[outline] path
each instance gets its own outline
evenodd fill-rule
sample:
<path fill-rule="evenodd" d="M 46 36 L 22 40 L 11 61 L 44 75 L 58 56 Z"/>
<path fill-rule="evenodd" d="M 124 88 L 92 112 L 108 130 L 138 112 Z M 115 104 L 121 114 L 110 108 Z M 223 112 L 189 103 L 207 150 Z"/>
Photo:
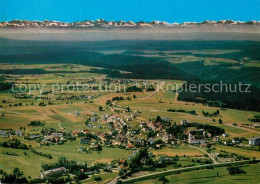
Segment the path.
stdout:
<path fill-rule="evenodd" d="M 119 178 L 119 176 L 116 177 L 110 181 L 105 184 L 116 184 L 116 183 Z"/>
<path fill-rule="evenodd" d="M 212 154 L 211 154 L 200 148 L 195 146 L 189 145 L 189 147 L 191 147 L 200 151 L 206 154 L 212 159 L 214 164 L 215 164 L 219 163 Z"/>
<path fill-rule="evenodd" d="M 149 98 L 156 94 L 158 91 L 159 93 L 160 88 L 165 84 L 165 82 L 161 82 L 161 84 L 159 84 L 159 89 L 157 89 L 151 94 L 144 98 Z"/>

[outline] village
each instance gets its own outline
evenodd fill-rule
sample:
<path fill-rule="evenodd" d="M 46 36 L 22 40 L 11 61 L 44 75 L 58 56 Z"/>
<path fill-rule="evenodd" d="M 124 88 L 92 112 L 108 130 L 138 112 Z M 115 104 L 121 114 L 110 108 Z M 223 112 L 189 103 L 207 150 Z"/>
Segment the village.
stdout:
<path fill-rule="evenodd" d="M 253 163 L 258 162 L 260 141 L 259 132 L 258 114 L 250 112 L 233 110 L 220 107 L 211 107 L 205 104 L 179 101 L 176 89 L 166 90 L 166 85 L 181 86 L 183 81 L 170 80 L 169 81 L 114 78 L 92 72 L 95 70 L 83 66 L 82 70 L 87 70 L 91 73 L 65 74 L 56 74 L 39 75 L 7 76 L 8 81 L 17 81 L 16 91 L 20 83 L 25 82 L 32 84 L 36 81 L 39 86 L 46 86 L 29 94 L 24 92 L 16 93 L 1 98 L 0 106 L 2 115 L 1 120 L 0 138 L 1 154 L 4 159 L 3 163 L 5 167 L 11 163 L 15 163 L 7 170 L 0 170 L 6 176 L 17 168 L 25 174 L 16 179 L 23 183 L 42 183 L 46 182 L 55 183 L 62 183 L 75 182 L 79 183 L 92 182 L 109 182 L 116 183 L 133 181 L 141 175 L 156 175 L 161 172 L 175 172 L 181 173 L 183 169 L 203 169 L 214 168 L 220 165 L 230 165 L 238 163 Z M 57 65 L 57 67 L 44 65 L 45 70 L 53 70 L 57 69 L 64 70 L 78 70 L 77 65 Z M 64 88 L 58 87 L 56 79 L 66 84 Z M 78 91 L 73 91 L 72 87 L 78 85 L 78 81 L 81 86 Z M 34 163 L 34 167 L 28 167 L 29 163 Z M 242 120 L 236 113 L 242 113 Z M 82 87 L 88 83 L 88 88 Z"/>
<path fill-rule="evenodd" d="M 226 152 L 215 152 L 214 145 L 223 145 L 240 147 L 249 150 L 256 146 L 260 146 L 260 137 L 255 137 L 248 139 L 241 137 L 227 139 L 229 135 L 223 129 L 212 126 L 203 126 L 206 128 L 197 128 L 199 124 L 190 122 L 189 120 L 183 120 L 177 124 L 170 118 L 157 116 L 157 117 L 146 121 L 138 120 L 139 112 L 132 112 L 129 116 L 119 113 L 106 114 L 100 117 L 93 113 L 91 118 L 87 119 L 85 124 L 86 128 L 82 129 L 67 130 L 63 128 L 57 130 L 52 128 L 49 129 L 43 128 L 39 134 L 24 134 L 23 127 L 19 130 L 3 129 L 0 132 L 1 138 L 9 138 L 8 142 L 1 144 L 5 147 L 12 146 L 12 141 L 21 136 L 28 140 L 36 141 L 42 146 L 51 146 L 56 144 L 61 146 L 68 141 L 74 141 L 79 139 L 79 143 L 78 148 L 75 152 L 88 154 L 94 151 L 101 152 L 103 147 L 118 148 L 126 150 L 134 150 L 134 152 L 125 159 L 115 160 L 109 164 L 95 166 L 96 170 L 92 171 L 87 167 L 84 173 L 88 176 L 95 175 L 100 173 L 99 169 L 103 169 L 103 172 L 118 172 L 125 177 L 128 166 L 127 162 L 131 162 L 132 157 L 136 156 L 139 151 L 144 148 L 148 148 L 149 157 L 158 162 L 162 162 L 167 166 L 166 160 L 172 160 L 172 158 L 166 155 L 162 156 L 155 156 L 152 150 L 158 150 L 164 147 L 171 147 L 176 148 L 182 145 L 189 145 L 206 153 L 201 157 L 197 157 L 202 164 L 223 163 L 241 160 L 249 160 L 249 158 L 234 154 L 229 156 Z M 38 173 L 43 180 L 49 177 L 59 177 L 65 175 L 68 170 L 64 167 L 60 167 Z M 129 123 L 134 120 L 140 121 L 139 126 L 132 127 Z M 110 130 L 106 132 L 93 131 L 90 129 L 101 129 L 105 127 Z M 41 125 L 41 121 L 37 121 L 29 123 L 33 126 Z M 25 150 L 29 148 L 33 150 L 30 146 L 25 146 Z M 102 122 L 102 125 L 96 125 L 97 122 Z M 79 115 L 79 112 L 74 113 Z"/>

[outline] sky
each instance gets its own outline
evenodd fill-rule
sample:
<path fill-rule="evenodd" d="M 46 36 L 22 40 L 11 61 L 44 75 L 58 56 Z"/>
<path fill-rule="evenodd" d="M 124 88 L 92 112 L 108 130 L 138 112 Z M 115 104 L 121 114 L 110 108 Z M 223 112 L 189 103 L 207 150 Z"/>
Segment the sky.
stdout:
<path fill-rule="evenodd" d="M 123 20 L 127 21 L 131 20 L 136 22 L 139 21 L 151 21 L 155 20 L 166 21 L 170 23 L 177 22 L 200 22 L 206 20 L 223 20 L 230 19 L 238 21 L 260 20 L 260 0 L 0 0 L 0 21 L 8 21 L 16 19 L 29 20 L 37 20 L 41 21 L 46 20 L 52 20 L 68 22 L 103 19 L 108 20 Z"/>

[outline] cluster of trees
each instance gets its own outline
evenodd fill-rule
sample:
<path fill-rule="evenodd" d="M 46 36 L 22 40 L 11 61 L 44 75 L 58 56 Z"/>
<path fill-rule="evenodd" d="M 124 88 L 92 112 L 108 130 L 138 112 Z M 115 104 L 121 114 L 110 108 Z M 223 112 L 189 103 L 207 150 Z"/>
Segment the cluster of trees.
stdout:
<path fill-rule="evenodd" d="M 156 169 L 154 168 L 163 168 L 168 166 L 169 165 L 174 165 L 175 167 L 176 168 L 181 167 L 181 164 L 177 164 L 178 159 L 179 161 L 179 156 L 170 157 L 166 156 L 163 156 L 158 159 L 152 159 L 153 156 L 148 153 L 148 149 L 145 147 L 144 147 L 138 151 L 135 156 L 134 156 L 130 159 L 129 164 L 128 163 L 124 163 L 124 167 L 129 167 L 127 168 L 131 171 L 126 174 L 127 172 L 126 170 L 122 169 L 119 174 L 123 178 L 125 177 L 141 170 L 147 170 L 152 171 Z"/>
<path fill-rule="evenodd" d="M 32 148 L 30 149 L 34 154 L 38 154 L 37 155 L 45 157 L 51 159 L 53 158 L 52 155 L 51 155 L 47 153 L 48 154 L 40 152 L 39 152 L 36 150 Z"/>
<path fill-rule="evenodd" d="M 113 96 L 112 101 L 115 101 L 124 100 L 124 97 L 114 97 Z"/>
<path fill-rule="evenodd" d="M 252 122 L 260 122 L 260 116 L 255 115 L 254 118 L 249 118 L 248 120 Z"/>
<path fill-rule="evenodd" d="M 197 115 L 195 110 L 187 111 L 188 110 L 179 109 L 175 110 L 177 109 L 168 109 L 167 112 L 179 112 L 188 113 L 193 115 Z"/>
<path fill-rule="evenodd" d="M 131 86 L 126 88 L 126 92 L 142 92 L 142 88 L 140 88 L 136 86 Z"/>
<path fill-rule="evenodd" d="M 39 103 L 39 106 L 46 106 L 47 104 L 46 105 L 43 101 Z"/>
<path fill-rule="evenodd" d="M 95 176 L 94 179 L 96 181 L 101 181 L 103 179 L 99 176 Z"/>
<path fill-rule="evenodd" d="M 46 135 L 57 132 L 57 130 L 53 128 L 46 128 L 48 129 L 43 129 L 41 130 L 41 134 Z"/>
<path fill-rule="evenodd" d="M 18 156 L 20 156 L 16 153 L 7 152 L 3 154 L 5 154 L 5 155 Z"/>
<path fill-rule="evenodd" d="M 147 139 L 148 139 L 152 137 L 154 138 L 155 136 L 156 138 L 157 132 L 153 130 L 150 130 L 147 134 Z"/>
<path fill-rule="evenodd" d="M 155 91 L 155 88 L 153 86 L 149 86 L 146 90 L 147 92 L 151 91 Z"/>
<path fill-rule="evenodd" d="M 204 164 L 213 164 L 213 161 L 210 159 L 203 159 L 199 158 L 201 159 L 195 158 L 197 159 L 193 159 L 190 161 Z"/>
<path fill-rule="evenodd" d="M 154 141 L 151 146 L 152 147 L 156 149 L 159 149 L 163 147 L 165 143 L 164 142 L 162 139 L 158 139 Z M 160 145 L 160 147 L 157 147 L 157 145 Z"/>
<path fill-rule="evenodd" d="M 111 100 L 107 100 L 106 103 L 106 105 L 111 105 Z"/>
<path fill-rule="evenodd" d="M 22 175 L 24 175 L 22 171 L 21 172 L 19 168 L 14 168 L 12 173 L 11 174 L 7 174 L 5 171 L 1 170 L 0 171 L 1 176 L 2 174 L 1 181 L 3 183 L 28 183 L 28 179 L 27 178 Z"/>
<path fill-rule="evenodd" d="M 186 136 L 184 133 L 184 132 L 186 129 L 185 127 L 181 125 L 177 125 L 175 122 L 174 125 L 167 128 L 166 131 L 168 134 L 172 134 L 177 138 L 181 140 L 182 140 L 187 137 Z"/>
<path fill-rule="evenodd" d="M 189 127 L 196 127 L 198 129 L 204 129 L 206 132 L 211 133 L 212 136 L 215 136 L 220 135 L 224 133 L 225 133 L 225 129 L 223 129 L 223 128 L 210 125 L 206 124 L 202 124 L 194 122 L 195 123 L 190 123 L 184 126 Z"/>
<path fill-rule="evenodd" d="M 181 167 L 181 164 L 177 164 L 178 159 L 179 161 L 179 156 L 177 155 L 173 157 L 163 156 L 153 162 L 155 162 L 155 167 L 158 168 L 162 168 L 166 167 L 170 165 L 174 165 L 175 167 L 176 168 Z"/>
<path fill-rule="evenodd" d="M 77 163 L 77 162 L 72 160 L 68 160 L 64 157 L 60 157 L 58 161 L 54 163 L 44 164 L 43 162 L 42 167 L 42 168 L 44 171 L 53 169 L 55 168 L 64 167 L 69 170 L 69 173 L 76 175 L 78 175 L 80 170 L 87 170 L 87 168 L 88 170 L 87 163 L 81 164 Z"/>
<path fill-rule="evenodd" d="M 85 139 L 86 138 L 90 140 L 92 139 L 99 140 L 101 139 L 97 136 L 99 135 L 88 133 L 86 133 L 85 135 Z"/>
<path fill-rule="evenodd" d="M 246 172 L 237 166 L 231 166 L 226 169 L 228 170 L 230 175 L 239 174 L 246 174 Z"/>
<path fill-rule="evenodd" d="M 22 99 L 30 99 L 34 96 L 33 95 L 21 94 L 15 94 L 13 95 L 15 98 Z"/>
<path fill-rule="evenodd" d="M 28 125 L 29 126 L 45 126 L 45 123 L 44 122 L 40 122 L 39 120 L 35 121 L 31 121 Z"/>
<path fill-rule="evenodd" d="M 26 144 L 22 143 L 21 142 L 20 140 L 16 139 L 11 139 L 13 140 L 4 141 L 2 144 L 3 147 L 8 147 L 18 149 L 28 149 L 28 146 Z"/>
<path fill-rule="evenodd" d="M 218 116 L 220 115 L 220 113 L 218 109 L 217 111 L 212 113 L 206 112 L 203 110 L 202 113 L 205 117 L 209 117 Z"/>
<path fill-rule="evenodd" d="M 132 173 L 142 170 L 153 170 L 153 169 L 155 165 L 153 159 L 149 157 L 148 150 L 147 148 L 141 148 L 136 155 L 132 157 L 129 164 L 129 168 Z"/>
<path fill-rule="evenodd" d="M 0 91 L 2 91 L 6 90 L 11 89 L 11 88 L 14 83 L 4 82 L 0 82 Z"/>

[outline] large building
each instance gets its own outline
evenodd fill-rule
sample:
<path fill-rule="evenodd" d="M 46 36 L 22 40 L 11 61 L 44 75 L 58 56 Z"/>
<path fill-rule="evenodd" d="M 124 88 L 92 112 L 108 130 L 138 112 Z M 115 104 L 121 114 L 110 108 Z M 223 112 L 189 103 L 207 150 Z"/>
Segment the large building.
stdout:
<path fill-rule="evenodd" d="M 256 137 L 254 137 L 249 139 L 249 144 L 254 146 L 259 145 L 260 145 L 260 136 Z"/>
<path fill-rule="evenodd" d="M 52 138 L 63 138 L 63 133 L 52 133 Z"/>
<path fill-rule="evenodd" d="M 189 133 L 188 138 L 188 142 L 191 144 L 202 144 L 206 142 L 205 140 L 204 131 L 203 129 L 198 129 L 200 130 L 191 130 Z"/>
<path fill-rule="evenodd" d="M 62 176 L 65 172 L 66 174 L 66 168 L 64 167 L 59 167 L 61 168 L 57 168 L 50 170 L 49 170 L 42 172 L 41 172 L 40 176 L 41 174 L 41 178 L 53 177 Z"/>

